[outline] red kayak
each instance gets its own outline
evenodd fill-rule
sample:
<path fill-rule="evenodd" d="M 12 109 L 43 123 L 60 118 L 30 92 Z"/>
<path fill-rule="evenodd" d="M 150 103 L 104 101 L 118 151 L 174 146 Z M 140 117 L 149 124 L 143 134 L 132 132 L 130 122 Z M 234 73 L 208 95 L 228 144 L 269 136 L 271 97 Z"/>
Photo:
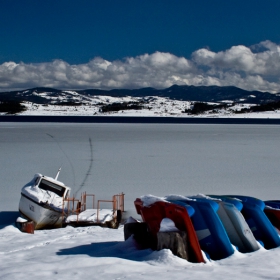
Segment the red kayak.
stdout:
<path fill-rule="evenodd" d="M 265 208 L 264 211 L 264 212 L 274 227 L 277 229 L 279 235 L 280 231 L 280 209 L 269 208 Z"/>
<path fill-rule="evenodd" d="M 136 209 L 137 213 L 141 215 L 144 222 L 146 222 L 150 232 L 153 236 L 156 241 L 157 237 L 157 233 L 159 232 L 160 226 L 162 219 L 167 218 L 171 219 L 179 230 L 187 233 L 187 241 L 189 250 L 190 262 L 205 262 L 203 257 L 197 236 L 190 218 L 187 211 L 185 207 L 171 203 L 160 201 L 155 202 L 147 207 L 143 206 L 143 203 L 141 199 L 137 198 L 134 202 Z"/>

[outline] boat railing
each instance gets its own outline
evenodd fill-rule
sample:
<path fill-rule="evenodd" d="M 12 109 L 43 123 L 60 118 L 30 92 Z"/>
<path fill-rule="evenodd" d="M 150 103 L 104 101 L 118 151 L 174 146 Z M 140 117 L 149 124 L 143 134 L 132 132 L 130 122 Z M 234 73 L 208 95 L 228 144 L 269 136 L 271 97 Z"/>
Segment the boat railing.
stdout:
<path fill-rule="evenodd" d="M 93 205 L 94 207 L 94 203 L 95 195 L 91 194 L 86 194 L 86 192 L 85 192 L 81 194 L 81 198 L 79 199 L 74 197 L 64 198 L 63 201 L 62 216 L 63 218 L 67 217 L 71 215 L 77 215 L 77 222 L 78 220 L 78 215 L 82 212 L 86 210 L 86 200 L 87 196 L 89 196 L 93 197 Z"/>
<path fill-rule="evenodd" d="M 84 210 L 88 209 L 87 208 L 87 197 L 92 197 L 92 209 L 94 209 L 95 203 L 95 195 L 93 194 L 86 194 L 86 192 L 84 192 L 81 197 L 81 201 L 82 201 L 84 206 Z"/>
<path fill-rule="evenodd" d="M 114 215 L 117 215 L 117 211 L 125 212 L 124 211 L 124 195 L 122 192 L 121 194 L 115 195 L 112 198 L 112 200 L 98 200 L 97 205 L 97 222 L 99 222 L 99 216 L 100 204 L 105 202 L 106 203 L 112 203 L 112 207 L 111 207 L 114 213 Z"/>
<path fill-rule="evenodd" d="M 121 212 L 124 212 L 124 193 L 121 193 L 113 196 L 113 200 L 115 201 L 115 204 L 113 208 L 119 210 L 121 210 Z"/>
<path fill-rule="evenodd" d="M 80 200 L 74 197 L 70 198 L 65 198 L 63 201 L 63 205 L 62 216 L 65 218 L 71 215 L 76 215 L 77 217 L 76 221 L 78 224 L 79 220 L 79 214 L 87 209 L 95 209 L 95 195 L 93 194 L 87 194 L 86 192 L 82 192 Z M 118 210 L 122 212 L 124 212 L 124 193 L 119 193 L 121 194 L 114 195 L 111 200 L 97 200 L 97 223 L 99 223 L 99 217 L 100 207 L 101 203 L 111 203 L 111 208 L 116 215 Z M 90 204 L 89 200 L 91 200 L 92 204 Z"/>

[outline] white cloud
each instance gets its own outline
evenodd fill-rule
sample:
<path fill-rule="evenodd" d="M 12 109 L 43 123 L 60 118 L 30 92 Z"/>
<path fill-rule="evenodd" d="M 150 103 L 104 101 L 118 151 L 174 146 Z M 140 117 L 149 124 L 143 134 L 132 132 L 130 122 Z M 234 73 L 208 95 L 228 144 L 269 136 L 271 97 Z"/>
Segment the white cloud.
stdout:
<path fill-rule="evenodd" d="M 206 49 L 201 49 L 194 52 L 192 56 L 192 60 L 196 63 L 197 66 L 206 66 L 213 70 L 222 70 L 224 73 L 229 71 L 237 73 L 241 73 L 246 76 L 247 75 L 261 75 L 265 78 L 271 78 L 278 79 L 280 72 L 280 46 L 277 45 L 269 41 L 264 41 L 257 45 L 255 45 L 250 48 L 241 45 L 232 47 L 228 50 L 215 53 L 210 51 Z M 254 50 L 258 50 L 257 52 L 253 52 Z"/>
<path fill-rule="evenodd" d="M 41 87 L 52 87 L 62 89 L 74 89 L 97 88 L 103 89 L 122 88 L 139 88 L 144 87 L 165 88 L 174 84 L 183 85 L 213 85 L 226 86 L 231 85 L 250 90 L 257 90 L 273 92 L 280 92 L 280 46 L 270 41 L 264 41 L 250 47 L 242 46 L 244 45 L 234 46 L 227 50 L 219 52 L 214 52 L 207 49 L 200 49 L 194 52 L 190 58 L 178 57 L 170 53 L 156 52 L 152 54 L 145 54 L 135 57 L 129 57 L 122 60 L 108 61 L 101 58 L 97 57 L 87 63 L 83 64 L 72 65 L 62 60 L 55 60 L 51 62 L 39 63 L 24 63 L 6 62 L 0 65 L 0 91 L 23 89 L 40 86 Z"/>

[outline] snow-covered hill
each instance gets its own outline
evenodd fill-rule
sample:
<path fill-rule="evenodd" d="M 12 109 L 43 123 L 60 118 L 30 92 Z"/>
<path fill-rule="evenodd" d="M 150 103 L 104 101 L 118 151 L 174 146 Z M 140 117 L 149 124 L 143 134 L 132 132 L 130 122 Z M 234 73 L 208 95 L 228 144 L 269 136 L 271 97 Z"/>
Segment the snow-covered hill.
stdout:
<path fill-rule="evenodd" d="M 278 118 L 280 110 L 280 96 L 275 94 L 255 92 L 254 93 L 231 87 L 227 88 L 229 92 L 223 88 L 215 87 L 184 87 L 174 86 L 165 90 L 146 89 L 138 90 L 114 90 L 110 91 L 90 90 L 81 91 L 67 90 L 60 90 L 44 88 L 36 88 L 23 91 L 6 93 L 0 93 L 0 104 L 4 102 L 20 102 L 26 109 L 11 113 L 16 113 L 19 115 L 53 115 L 86 116 L 165 116 L 188 117 L 196 116 L 211 117 L 230 117 L 241 118 L 246 117 L 267 118 Z M 263 104 L 272 102 L 278 105 L 257 110 L 251 108 L 259 108 Z M 8 110 L 2 109 L 0 114 L 7 114 Z M 195 96 L 198 99 L 188 99 Z M 230 96 L 233 99 L 223 99 Z M 198 91 L 197 96 L 193 93 Z M 204 88 L 204 98 L 202 93 Z"/>
<path fill-rule="evenodd" d="M 138 98 L 127 97 L 125 98 L 116 98 L 103 96 L 101 97 L 94 97 L 85 104 L 71 105 L 72 106 L 66 105 L 39 104 L 28 102 L 21 103 L 26 107 L 26 111 L 21 112 L 17 115 L 33 115 L 80 116 L 155 116 L 194 117 L 192 116 L 201 117 L 227 117 L 242 118 L 246 117 L 255 118 L 280 118 L 280 110 L 269 111 L 249 113 L 241 113 L 241 109 L 248 108 L 256 104 L 233 104 L 225 109 L 211 110 L 198 114 L 194 115 L 185 111 L 191 109 L 193 102 L 185 101 L 171 100 L 167 98 L 158 97 L 148 98 L 144 101 L 142 109 L 131 109 L 102 112 L 102 107 L 111 104 L 118 104 L 130 102 L 138 103 L 143 101 Z"/>

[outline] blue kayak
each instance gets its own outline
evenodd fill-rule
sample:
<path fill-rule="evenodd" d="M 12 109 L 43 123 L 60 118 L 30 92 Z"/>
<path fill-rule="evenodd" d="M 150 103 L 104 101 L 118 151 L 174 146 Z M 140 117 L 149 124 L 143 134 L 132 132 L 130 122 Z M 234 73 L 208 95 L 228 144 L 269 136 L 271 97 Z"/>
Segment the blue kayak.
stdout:
<path fill-rule="evenodd" d="M 189 217 L 192 217 L 193 216 L 195 212 L 194 208 L 186 203 L 187 202 L 176 200 L 176 203 L 175 204 L 182 206 L 187 210 Z M 173 201 L 172 201 L 173 203 L 175 202 Z"/>
<path fill-rule="evenodd" d="M 280 209 L 280 201 L 278 200 L 271 200 L 267 201 L 264 201 L 265 205 L 271 207 L 275 209 Z"/>
<path fill-rule="evenodd" d="M 220 195 L 206 195 L 212 198 L 220 199 L 221 200 L 225 202 L 233 204 L 240 212 L 242 210 L 243 206 L 242 202 L 238 200 L 233 198 Z"/>
<path fill-rule="evenodd" d="M 210 200 L 199 199 L 191 200 L 183 200 L 180 199 L 176 200 L 168 200 L 171 202 L 180 205 L 184 204 L 189 205 L 194 209 L 194 213 L 191 218 L 196 233 L 202 250 L 208 254 L 211 259 L 216 260 L 226 258 L 234 253 L 234 251 L 230 241 L 223 225 L 219 217 L 216 213 L 219 207 L 218 203 L 214 201 Z"/>

